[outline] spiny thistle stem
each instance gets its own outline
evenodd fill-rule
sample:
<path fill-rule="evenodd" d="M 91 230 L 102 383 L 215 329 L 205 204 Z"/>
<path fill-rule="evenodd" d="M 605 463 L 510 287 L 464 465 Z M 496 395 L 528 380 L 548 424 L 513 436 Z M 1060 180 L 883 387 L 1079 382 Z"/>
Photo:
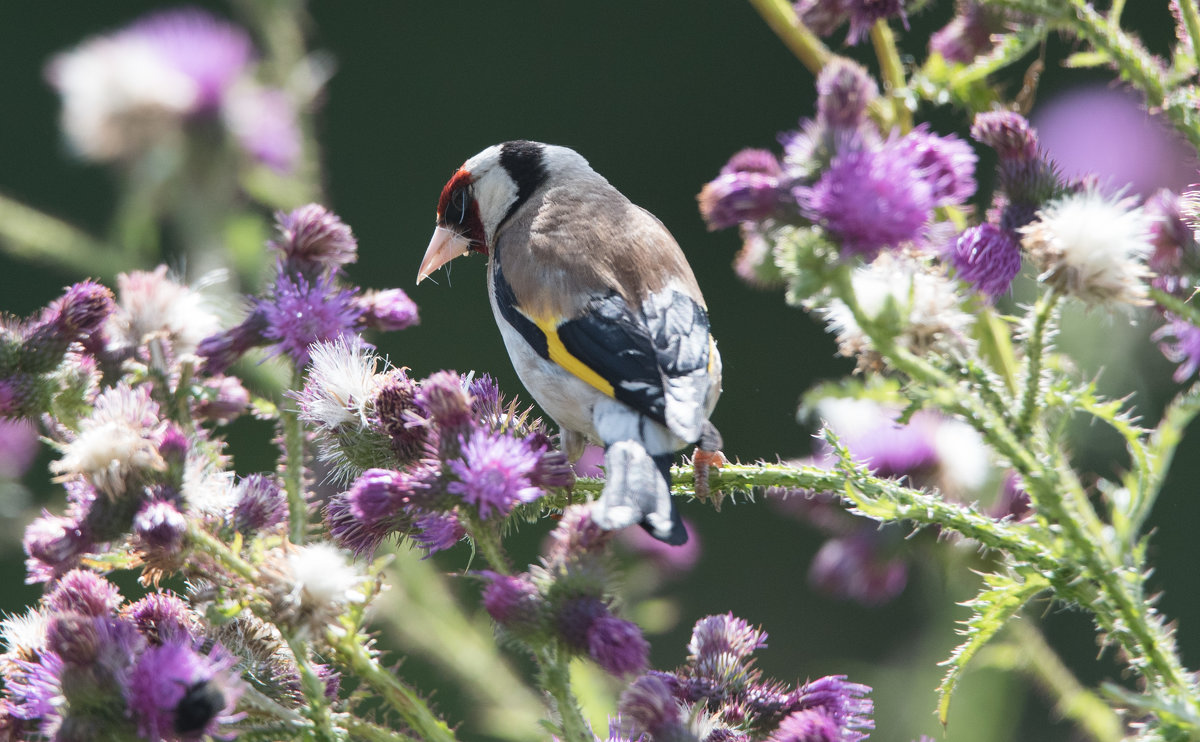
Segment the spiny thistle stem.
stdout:
<path fill-rule="evenodd" d="M 301 682 L 301 689 L 305 697 L 304 715 L 313 723 L 313 737 L 321 742 L 336 742 L 339 738 L 334 726 L 330 708 L 325 692 L 325 684 L 317 674 L 308 659 L 306 646 L 304 642 L 289 637 L 287 644 L 296 662 Z"/>
<path fill-rule="evenodd" d="M 326 636 L 338 659 L 360 679 L 378 693 L 381 700 L 397 712 L 420 738 L 429 742 L 453 742 L 456 738 L 452 730 L 430 710 L 428 706 L 416 693 L 380 664 L 365 644 L 366 638 L 355 632 L 347 632 L 339 636 L 331 630 Z"/>
<path fill-rule="evenodd" d="M 551 649 L 543 649 L 536 652 L 536 658 L 539 666 L 543 687 L 552 698 L 560 719 L 563 742 L 594 742 L 594 737 L 580 710 L 579 704 L 570 687 L 569 666 L 569 659 L 562 654 Z"/>
<path fill-rule="evenodd" d="M 188 539 L 194 548 L 208 555 L 221 566 L 229 570 L 249 583 L 254 584 L 259 580 L 259 574 L 257 569 L 238 555 L 225 544 L 210 534 L 194 520 L 188 520 Z"/>
<path fill-rule="evenodd" d="M 297 411 L 284 405 L 279 410 L 283 435 L 286 461 L 283 475 L 284 487 L 287 497 L 289 513 L 289 538 L 293 544 L 303 544 L 307 538 L 308 520 L 308 506 L 303 489 L 303 478 L 305 451 L 305 435 Z M 298 370 L 294 375 L 291 389 L 302 389 L 302 380 Z"/>
<path fill-rule="evenodd" d="M 1044 359 L 1046 334 L 1062 295 L 1052 290 L 1048 294 L 1039 298 L 1033 310 L 1033 324 L 1026 344 L 1027 358 L 1024 392 L 1019 416 L 1017 422 L 1017 434 L 1023 436 L 1029 435 L 1037 421 L 1042 378 L 1042 367 Z"/>
<path fill-rule="evenodd" d="M 1193 60 L 1195 64 L 1200 65 L 1200 12 L 1197 7 L 1196 0 L 1179 0 L 1178 5 L 1180 9 L 1192 48 Z"/>
<path fill-rule="evenodd" d="M 878 19 L 872 27 L 870 34 L 885 85 L 885 89 L 892 103 L 892 113 L 891 122 L 900 128 L 901 133 L 907 133 L 913 127 L 912 114 L 903 98 L 907 83 L 905 72 L 896 43 L 894 34 L 885 19 Z"/>

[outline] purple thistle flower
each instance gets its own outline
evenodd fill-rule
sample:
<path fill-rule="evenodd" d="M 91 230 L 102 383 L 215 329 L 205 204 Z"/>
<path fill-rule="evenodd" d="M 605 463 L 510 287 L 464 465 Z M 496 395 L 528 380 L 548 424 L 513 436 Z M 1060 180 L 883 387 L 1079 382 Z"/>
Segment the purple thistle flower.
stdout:
<path fill-rule="evenodd" d="M 834 57 L 821 71 L 816 80 L 818 120 L 825 125 L 852 130 L 857 128 L 863 123 L 868 107 L 878 96 L 877 85 L 866 69 L 856 62 L 843 57 Z"/>
<path fill-rule="evenodd" d="M 618 703 L 619 715 L 625 731 L 630 737 L 642 734 L 648 735 L 653 739 L 672 739 L 671 734 L 683 731 L 683 722 L 680 709 L 669 685 L 659 674 L 653 673 L 644 675 L 635 680 L 621 695 Z"/>
<path fill-rule="evenodd" d="M 5 675 L 5 687 L 7 694 L 7 710 L 16 718 L 31 722 L 38 722 L 35 726 L 49 739 L 53 739 L 61 720 L 61 709 L 64 705 L 62 685 L 63 663 L 59 656 L 51 652 L 41 653 L 38 661 L 18 660 L 13 662 L 13 669 Z"/>
<path fill-rule="evenodd" d="M 837 739 L 846 742 L 853 742 L 865 738 L 875 725 L 871 716 L 874 710 L 873 700 L 866 697 L 872 690 L 868 685 L 848 682 L 845 675 L 834 675 L 820 678 L 804 684 L 794 692 L 793 708 L 797 710 L 813 709 L 822 711 L 833 720 L 841 731 Z"/>
<path fill-rule="evenodd" d="M 876 20 L 900 16 L 907 28 L 907 21 L 902 0 L 800 0 L 794 4 L 796 11 L 805 25 L 820 35 L 827 36 L 848 19 L 851 23 L 846 42 L 856 45 L 867 35 Z"/>
<path fill-rule="evenodd" d="M 530 478 L 537 469 L 538 458 L 525 440 L 484 430 L 477 430 L 467 439 L 461 439 L 462 458 L 450 461 L 449 468 L 458 479 L 447 484 L 447 491 L 461 496 L 464 501 L 477 507 L 481 517 L 486 519 L 494 513 L 506 515 L 518 504 L 531 502 L 542 496 L 542 490 L 532 484 Z"/>
<path fill-rule="evenodd" d="M 603 528 L 592 519 L 590 505 L 573 505 L 565 509 L 559 522 L 548 536 L 549 544 L 542 562 L 549 568 L 556 569 L 571 562 L 592 561 L 601 556 L 615 537 L 615 532 Z"/>
<path fill-rule="evenodd" d="M 1195 232 L 1187 223 L 1183 215 L 1184 201 L 1178 194 L 1166 189 L 1161 189 L 1147 199 L 1143 209 L 1152 220 L 1151 236 L 1154 249 L 1147 261 L 1147 265 L 1155 274 L 1151 284 L 1161 290 L 1186 296 L 1191 290 L 1192 282 L 1189 276 L 1200 270 L 1200 247 L 1197 243 Z"/>
<path fill-rule="evenodd" d="M 704 186 L 697 197 L 701 214 L 709 230 L 723 229 L 744 222 L 757 222 L 773 216 L 785 202 L 786 192 L 781 183 L 782 169 L 775 156 L 766 150 L 746 149 L 735 154 L 722 169 L 718 177 Z"/>
<path fill-rule="evenodd" d="M 77 613 L 82 615 L 100 617 L 113 615 L 123 600 L 117 587 L 96 573 L 81 569 L 75 569 L 66 573 L 55 583 L 54 587 L 43 599 L 45 607 L 51 611 L 62 613 Z"/>
<path fill-rule="evenodd" d="M 537 467 L 531 475 L 531 484 L 543 489 L 556 488 L 571 488 L 575 482 L 574 470 L 566 454 L 556 448 L 550 438 L 544 433 L 536 431 L 526 436 L 526 441 L 530 448 L 538 457 Z"/>
<path fill-rule="evenodd" d="M 484 571 L 479 574 L 488 580 L 482 594 L 482 604 L 486 611 L 497 624 L 513 633 L 523 633 L 537 630 L 541 624 L 546 610 L 546 603 L 527 574 L 516 576 L 503 575 L 492 571 Z"/>
<path fill-rule="evenodd" d="M 1008 292 L 1021 267 L 1021 248 L 1011 234 L 989 223 L 984 223 L 969 228 L 959 235 L 949 256 L 951 263 L 955 268 L 959 277 L 971 284 L 991 302 Z"/>
<path fill-rule="evenodd" d="M 977 114 L 971 128 L 972 138 L 994 149 L 1002 159 L 1031 160 L 1037 159 L 1039 155 L 1039 147 L 1036 134 L 1027 120 L 1020 114 L 1009 111 L 992 111 Z"/>
<path fill-rule="evenodd" d="M 125 33 L 128 38 L 136 38 L 151 45 L 165 63 L 185 74 L 196 85 L 197 93 L 195 104 L 198 110 L 211 110 L 217 107 L 228 90 L 243 73 L 252 59 L 253 49 L 249 36 L 244 30 L 199 9 L 185 8 L 155 13 L 133 24 Z"/>
<path fill-rule="evenodd" d="M 1004 478 L 1000 492 L 995 503 L 989 510 L 991 516 L 997 519 L 1010 518 L 1014 520 L 1020 520 L 1032 511 L 1032 502 L 1028 493 L 1024 488 L 1020 476 L 1014 471 L 1009 471 Z"/>
<path fill-rule="evenodd" d="M 250 84 L 235 88 L 226 98 L 222 112 L 225 125 L 237 140 L 242 150 L 258 161 L 277 172 L 288 173 L 294 169 L 302 154 L 303 140 L 298 121 L 296 107 L 290 96 L 283 90 Z"/>
<path fill-rule="evenodd" d="M 133 623 L 150 644 L 157 645 L 172 643 L 181 644 L 190 642 L 199 636 L 200 626 L 199 620 L 182 599 L 170 592 L 155 592 L 147 595 L 124 609 L 122 614 Z"/>
<path fill-rule="evenodd" d="M 237 660 L 217 643 L 208 654 L 202 654 L 193 649 L 189 641 L 166 643 L 148 648 L 140 655 L 129 679 L 128 700 L 142 736 L 151 739 L 197 739 L 204 735 L 217 735 L 221 725 L 236 720 L 233 711 L 245 685 L 232 670 Z"/>
<path fill-rule="evenodd" d="M 402 289 L 395 289 L 365 291 L 356 301 L 363 313 L 359 321 L 366 327 L 387 332 L 403 330 L 419 323 L 418 306 Z"/>
<path fill-rule="evenodd" d="M 187 527 L 186 519 L 172 500 L 155 497 L 145 502 L 134 517 L 132 527 L 132 532 L 141 548 L 157 557 L 171 557 L 179 554 L 182 549 Z"/>
<path fill-rule="evenodd" d="M 419 384 L 415 398 L 416 406 L 426 412 L 432 422 L 438 428 L 443 448 L 457 442 L 457 437 L 470 431 L 474 422 L 472 400 L 464 385 L 463 377 L 453 371 L 446 370 L 433 373 Z"/>
<path fill-rule="evenodd" d="M 417 386 L 403 368 L 391 371 L 386 380 L 380 385 L 372 403 L 368 407 L 373 413 L 372 426 L 380 429 L 390 437 L 393 451 L 401 464 L 411 463 L 423 452 L 428 435 L 428 428 L 413 420 L 424 416 L 425 410 L 417 405 Z"/>
<path fill-rule="evenodd" d="M 893 599 L 902 592 L 907 583 L 908 567 L 902 559 L 888 558 L 881 553 L 879 532 L 873 529 L 860 529 L 848 537 L 828 539 L 814 557 L 809 570 L 809 582 L 817 589 L 840 599 L 853 600 L 863 605 L 880 605 Z"/>
<path fill-rule="evenodd" d="M 354 291 L 339 288 L 334 277 L 328 274 L 319 276 L 312 282 L 303 277 L 280 274 L 269 299 L 259 301 L 258 306 L 267 322 L 262 337 L 273 344 L 273 354 L 286 354 L 299 368 L 309 363 L 309 345 L 319 341 L 331 341 L 344 337 L 348 342 L 353 336 L 353 329 L 362 311 L 354 304 Z"/>
<path fill-rule="evenodd" d="M 352 513 L 350 500 L 342 494 L 329 499 L 324 510 L 324 522 L 332 540 L 337 545 L 347 549 L 359 557 L 370 556 L 391 531 L 390 524 L 367 524 Z"/>
<path fill-rule="evenodd" d="M 647 665 L 649 646 L 638 625 L 626 620 L 609 615 L 600 617 L 593 622 L 587 633 L 587 649 L 589 656 L 606 671 L 618 677 L 642 671 Z"/>
<path fill-rule="evenodd" d="M 184 464 L 190 443 L 185 432 L 176 423 L 170 423 L 165 426 L 158 445 L 158 453 L 167 464 L 172 467 L 180 467 Z"/>
<path fill-rule="evenodd" d="M 1193 377 L 1200 368 L 1200 328 L 1172 315 L 1167 314 L 1167 323 L 1152 333 L 1152 339 L 1159 343 L 1159 348 L 1169 361 L 1179 364 L 1173 375 L 1175 381 L 1180 384 Z"/>
<path fill-rule="evenodd" d="M 791 714 L 783 719 L 775 731 L 767 738 L 767 742 L 841 742 L 844 738 L 836 722 L 821 710 L 813 709 L 806 709 Z"/>
<path fill-rule="evenodd" d="M 244 535 L 270 529 L 286 521 L 288 514 L 288 504 L 284 493 L 275 479 L 264 474 L 251 474 L 241 479 L 236 488 L 237 498 L 232 515 L 233 527 Z"/>
<path fill-rule="evenodd" d="M 237 377 L 220 375 L 203 380 L 201 395 L 195 405 L 194 414 L 202 420 L 226 424 L 241 415 L 250 404 L 250 394 Z"/>
<path fill-rule="evenodd" d="M 466 530 L 454 513 L 428 512 L 421 515 L 414 520 L 414 531 L 412 538 L 419 547 L 427 550 L 426 559 L 436 552 L 449 549 L 456 545 L 466 534 Z"/>
<path fill-rule="evenodd" d="M 251 349 L 265 344 L 265 333 L 267 329 L 268 316 L 262 305 L 257 305 L 242 323 L 226 331 L 204 338 L 197 346 L 196 354 L 205 360 L 202 370 L 205 374 L 213 375 L 223 373 L 247 352 Z"/>
<path fill-rule="evenodd" d="M 74 284 L 66 289 L 66 294 L 50 304 L 44 321 L 53 322 L 70 341 L 76 341 L 100 329 L 115 308 L 115 301 L 111 289 L 90 280 Z"/>
<path fill-rule="evenodd" d="M 900 144 L 909 148 L 918 166 L 926 170 L 925 179 L 931 184 L 935 206 L 959 205 L 964 203 L 975 193 L 976 187 L 974 172 L 978 157 L 968 143 L 952 135 L 944 137 L 931 133 L 924 123 L 905 136 Z"/>
<path fill-rule="evenodd" d="M 992 34 L 1000 32 L 1003 28 L 1001 15 L 994 10 L 972 0 L 960 1 L 958 12 L 946 26 L 932 34 L 929 44 L 930 51 L 939 54 L 949 62 L 967 64 L 993 47 Z"/>
<path fill-rule="evenodd" d="M 350 228 L 335 214 L 319 204 L 312 203 L 287 213 L 280 212 L 276 213 L 276 224 L 280 234 L 279 238 L 270 242 L 269 246 L 283 254 L 286 266 L 297 270 L 310 279 L 326 271 L 339 271 L 343 265 L 355 262 L 357 258 L 357 242 Z"/>
<path fill-rule="evenodd" d="M 698 620 L 694 626 L 689 646 L 689 662 L 704 676 L 703 668 L 711 663 L 714 658 L 720 655 L 729 655 L 737 659 L 745 658 L 758 649 L 766 647 L 767 634 L 759 628 L 754 627 L 746 621 L 730 613 L 722 615 L 712 615 Z"/>
<path fill-rule="evenodd" d="M 44 511 L 42 516 L 34 520 L 26 529 L 23 540 L 23 547 L 26 554 L 27 583 L 45 582 L 65 573 L 77 565 L 80 557 L 92 549 L 95 543 L 79 520 L 71 517 L 57 516 Z"/>
<path fill-rule="evenodd" d="M 417 513 L 417 508 L 427 505 L 432 493 L 431 481 L 437 476 L 436 472 L 424 469 L 403 472 L 383 469 L 368 469 L 357 479 L 349 490 L 332 498 L 326 508 L 326 523 L 335 542 L 360 556 L 371 553 L 388 534 L 408 527 Z"/>
<path fill-rule="evenodd" d="M 805 215 L 827 229 L 840 244 L 845 254 L 871 260 L 882 250 L 923 236 L 934 205 L 934 193 L 910 150 L 894 139 L 877 148 L 854 146 L 839 151 L 828 168 L 812 187 L 798 187 L 795 193 Z"/>
<path fill-rule="evenodd" d="M 594 624 L 600 619 L 611 615 L 603 600 L 598 597 L 590 595 L 583 595 L 566 599 L 556 606 L 555 625 L 558 634 L 567 646 L 578 651 L 584 651 L 588 649 L 589 634 Z"/>

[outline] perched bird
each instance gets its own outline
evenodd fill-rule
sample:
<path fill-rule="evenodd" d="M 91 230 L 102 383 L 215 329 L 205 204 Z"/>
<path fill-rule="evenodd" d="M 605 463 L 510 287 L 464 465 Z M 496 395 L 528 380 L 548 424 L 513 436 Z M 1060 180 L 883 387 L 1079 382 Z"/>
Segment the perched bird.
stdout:
<path fill-rule="evenodd" d="M 418 283 L 452 259 L 472 251 L 488 255 L 487 285 L 494 314 L 519 377 L 541 408 L 560 426 L 562 446 L 572 461 L 579 459 L 587 439 L 605 446 L 606 483 L 592 516 L 603 528 L 618 529 L 638 522 L 655 537 L 670 544 L 683 544 L 688 537 L 670 495 L 669 467 L 676 451 L 696 443 L 699 455 L 719 451 L 722 438 L 708 419 L 720 393 L 721 361 L 709 329 L 706 306 L 691 269 L 675 239 L 655 216 L 635 205 L 570 148 L 527 141 L 512 141 L 489 147 L 465 162 L 443 188 L 437 207 L 437 226 L 419 269 Z"/>

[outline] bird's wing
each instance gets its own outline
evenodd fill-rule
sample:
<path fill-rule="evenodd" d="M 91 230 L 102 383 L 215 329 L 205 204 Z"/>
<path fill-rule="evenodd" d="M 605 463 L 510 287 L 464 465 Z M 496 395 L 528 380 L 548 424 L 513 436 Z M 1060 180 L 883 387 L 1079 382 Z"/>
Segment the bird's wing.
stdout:
<path fill-rule="evenodd" d="M 708 413 L 707 401 L 713 385 L 715 350 L 705 309 L 689 295 L 669 286 L 644 297 L 641 308 L 632 307 L 616 290 L 591 297 L 573 317 L 537 316 L 523 309 L 499 266 L 494 273 L 496 300 L 503 317 L 519 332 L 539 356 L 553 362 L 606 395 L 663 424 L 683 440 L 694 443 L 699 437 Z"/>

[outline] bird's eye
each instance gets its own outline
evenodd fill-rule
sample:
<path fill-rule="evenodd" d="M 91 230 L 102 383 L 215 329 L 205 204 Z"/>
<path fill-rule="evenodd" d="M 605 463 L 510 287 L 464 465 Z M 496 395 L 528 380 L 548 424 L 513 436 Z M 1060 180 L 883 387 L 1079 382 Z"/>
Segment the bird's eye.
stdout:
<path fill-rule="evenodd" d="M 468 188 L 461 187 L 454 190 L 451 194 L 449 205 L 445 218 L 448 223 L 455 223 L 462 224 L 465 220 L 470 197 Z"/>

